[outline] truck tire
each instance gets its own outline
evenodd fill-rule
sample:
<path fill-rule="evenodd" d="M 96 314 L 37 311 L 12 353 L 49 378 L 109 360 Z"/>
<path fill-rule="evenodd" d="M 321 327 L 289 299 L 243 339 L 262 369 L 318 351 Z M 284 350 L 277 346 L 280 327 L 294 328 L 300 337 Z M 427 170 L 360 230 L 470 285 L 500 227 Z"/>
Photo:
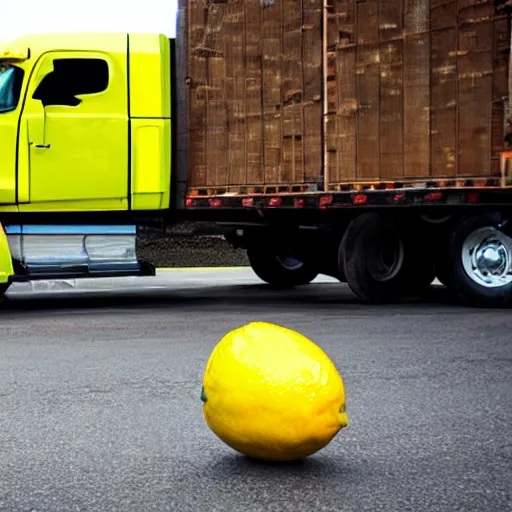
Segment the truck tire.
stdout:
<path fill-rule="evenodd" d="M 308 284 L 316 278 L 318 274 L 317 268 L 307 261 L 289 256 L 282 257 L 268 250 L 257 247 L 250 247 L 247 251 L 249 262 L 253 270 L 259 278 L 273 287 L 282 289 L 291 288 L 302 285 Z"/>
<path fill-rule="evenodd" d="M 366 303 L 382 303 L 422 294 L 435 278 L 435 272 L 433 260 L 417 228 L 399 225 L 374 213 L 367 213 L 359 216 L 351 222 L 343 239 L 341 250 L 345 276 L 349 287 L 360 300 Z"/>
<path fill-rule="evenodd" d="M 467 216 L 454 225 L 447 237 L 444 249 L 438 261 L 439 271 L 446 285 L 457 297 L 463 304 L 481 307 L 509 307 L 512 303 L 512 239 L 501 229 L 499 220 L 490 215 Z"/>

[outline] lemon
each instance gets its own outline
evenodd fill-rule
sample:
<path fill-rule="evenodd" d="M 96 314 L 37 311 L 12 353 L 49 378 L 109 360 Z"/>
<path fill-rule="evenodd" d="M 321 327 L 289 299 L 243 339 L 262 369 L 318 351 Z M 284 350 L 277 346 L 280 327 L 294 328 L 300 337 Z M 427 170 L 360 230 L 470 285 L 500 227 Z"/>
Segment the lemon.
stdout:
<path fill-rule="evenodd" d="M 223 441 L 233 449 L 252 458 L 280 461 L 288 461 L 306 457 L 313 454 L 326 446 L 340 430 L 348 425 L 348 417 L 345 408 L 345 392 L 342 378 L 333 363 L 322 349 L 303 335 L 287 328 L 264 322 L 252 322 L 225 335 L 214 348 L 206 365 L 201 396 L 205 421 L 212 431 Z"/>

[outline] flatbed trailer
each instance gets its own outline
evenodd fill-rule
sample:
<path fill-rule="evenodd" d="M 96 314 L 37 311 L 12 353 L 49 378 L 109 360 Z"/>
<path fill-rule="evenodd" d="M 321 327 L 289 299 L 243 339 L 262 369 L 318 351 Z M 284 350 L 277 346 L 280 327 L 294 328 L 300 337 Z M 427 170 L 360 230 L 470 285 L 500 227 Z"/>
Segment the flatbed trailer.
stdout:
<path fill-rule="evenodd" d="M 263 281 L 276 288 L 306 285 L 322 272 L 346 283 L 365 304 L 392 301 L 420 294 L 438 277 L 465 305 L 508 307 L 512 301 L 512 176 L 511 119 L 509 101 L 511 28 L 509 2 L 470 0 L 463 2 L 381 0 L 325 2 L 233 0 L 219 2 L 180 0 L 176 40 L 157 34 L 50 34 L 19 39 L 0 53 L 0 139 L 3 150 L 0 163 L 0 290 L 16 279 L 42 279 L 62 276 L 145 275 L 155 272 L 149 264 L 138 261 L 135 251 L 136 226 L 166 227 L 184 220 L 216 222 L 232 245 L 246 249 L 252 268 Z"/>

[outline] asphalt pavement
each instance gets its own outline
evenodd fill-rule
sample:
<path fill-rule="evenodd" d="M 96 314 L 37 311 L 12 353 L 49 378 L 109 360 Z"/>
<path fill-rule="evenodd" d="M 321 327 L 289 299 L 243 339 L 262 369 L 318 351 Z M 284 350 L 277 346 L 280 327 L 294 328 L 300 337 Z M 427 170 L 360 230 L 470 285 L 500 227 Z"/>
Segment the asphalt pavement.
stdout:
<path fill-rule="evenodd" d="M 154 278 L 15 285 L 0 312 L 0 512 L 109 511 L 237 512 L 446 511 L 498 512 L 512 510 L 512 318 L 509 311 L 462 308 L 453 302 L 442 287 L 433 287 L 426 298 L 399 305 L 362 307 L 345 286 L 326 278 L 291 292 L 268 291 L 247 269 L 165 272 Z M 325 349 L 344 377 L 350 423 L 322 452 L 300 462 L 281 464 L 257 463 L 237 454 L 215 437 L 204 422 L 200 397 L 202 375 L 208 355 L 224 333 L 254 319 L 270 321 L 301 331 Z"/>

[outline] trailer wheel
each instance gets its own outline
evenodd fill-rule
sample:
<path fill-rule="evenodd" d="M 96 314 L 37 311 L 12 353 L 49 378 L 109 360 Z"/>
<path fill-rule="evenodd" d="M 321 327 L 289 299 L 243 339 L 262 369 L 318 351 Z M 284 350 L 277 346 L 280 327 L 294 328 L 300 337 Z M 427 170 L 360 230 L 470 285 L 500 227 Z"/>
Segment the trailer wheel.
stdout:
<path fill-rule="evenodd" d="M 356 296 L 365 303 L 380 303 L 396 300 L 406 296 L 419 295 L 432 283 L 435 278 L 433 262 L 420 237 L 414 230 L 396 226 L 373 212 L 359 216 L 351 222 L 344 237 L 342 251 L 344 269 L 348 285 Z"/>
<path fill-rule="evenodd" d="M 512 239 L 499 228 L 499 223 L 490 216 L 473 216 L 465 218 L 455 225 L 449 234 L 444 251 L 440 260 L 440 272 L 449 289 L 464 303 L 475 306 L 494 307 L 509 307 L 512 302 Z"/>
<path fill-rule="evenodd" d="M 280 255 L 270 251 L 257 247 L 250 247 L 247 251 L 249 262 L 253 270 L 259 278 L 275 288 L 292 288 L 296 286 L 308 284 L 316 278 L 319 272 L 313 265 L 304 258 L 286 254 Z"/>

